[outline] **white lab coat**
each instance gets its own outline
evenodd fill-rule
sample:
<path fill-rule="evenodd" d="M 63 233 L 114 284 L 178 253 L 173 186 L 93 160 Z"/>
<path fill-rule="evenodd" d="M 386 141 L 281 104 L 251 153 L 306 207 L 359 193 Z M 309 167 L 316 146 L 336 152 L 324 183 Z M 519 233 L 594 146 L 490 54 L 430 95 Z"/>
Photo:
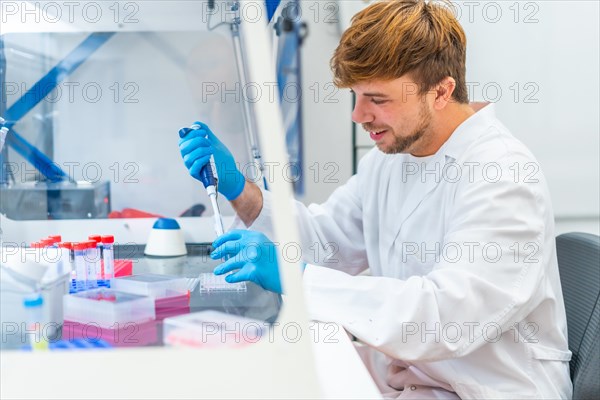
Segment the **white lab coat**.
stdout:
<path fill-rule="evenodd" d="M 296 206 L 305 261 L 329 267 L 308 266 L 304 274 L 309 311 L 313 319 L 338 323 L 365 345 L 359 351 L 385 396 L 407 398 L 570 398 L 572 390 L 569 374 L 566 320 L 556 258 L 553 215 L 545 180 L 533 156 L 495 117 L 493 105 L 489 105 L 464 122 L 433 157 L 426 158 L 426 166 L 410 155 L 386 155 L 375 148 L 364 157 L 355 176 L 335 191 L 324 204 L 306 207 L 298 202 Z M 263 210 L 251 227 L 272 237 L 270 218 L 271 196 L 265 191 Z M 354 276 L 369 267 L 372 276 Z M 413 184 L 408 193 L 403 190 L 409 182 Z"/>

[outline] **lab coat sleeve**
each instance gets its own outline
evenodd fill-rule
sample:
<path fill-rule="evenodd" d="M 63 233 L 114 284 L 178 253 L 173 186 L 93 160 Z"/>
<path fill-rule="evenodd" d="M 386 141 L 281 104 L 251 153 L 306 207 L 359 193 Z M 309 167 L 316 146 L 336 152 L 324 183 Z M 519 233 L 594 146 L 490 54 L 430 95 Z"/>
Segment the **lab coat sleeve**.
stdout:
<path fill-rule="evenodd" d="M 296 219 L 299 223 L 302 257 L 304 262 L 341 270 L 353 275 L 359 273 L 368 267 L 366 251 L 363 233 L 362 212 L 360 197 L 357 187 L 357 177 L 353 176 L 346 184 L 338 188 L 334 192 L 324 204 L 312 204 L 307 207 L 300 202 L 293 200 L 293 207 Z M 272 197 L 268 191 L 263 191 L 263 207 L 258 217 L 248 229 L 264 232 L 271 240 L 275 240 L 272 223 Z"/>
<path fill-rule="evenodd" d="M 313 319 L 339 323 L 360 340 L 394 358 L 409 361 L 432 361 L 459 357 L 471 352 L 510 330 L 515 323 L 522 320 L 541 300 L 543 291 L 538 288 L 552 250 L 544 247 L 546 238 L 544 219 L 547 212 L 543 191 L 535 184 L 514 182 L 507 167 L 503 169 L 504 177 L 498 182 L 480 181 L 461 183 L 454 195 L 454 204 L 447 218 L 448 227 L 441 248 L 462 248 L 462 254 L 458 259 L 455 254 L 442 256 L 428 275 L 411 277 L 405 280 L 384 277 L 354 276 L 313 266 L 307 266 L 304 276 L 309 312 Z"/>

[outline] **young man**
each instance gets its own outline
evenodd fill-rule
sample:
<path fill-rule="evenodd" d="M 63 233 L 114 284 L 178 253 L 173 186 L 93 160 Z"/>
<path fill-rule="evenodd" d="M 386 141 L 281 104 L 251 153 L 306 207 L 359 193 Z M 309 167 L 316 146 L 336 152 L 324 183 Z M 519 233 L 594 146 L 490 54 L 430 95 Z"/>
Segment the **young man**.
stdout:
<path fill-rule="evenodd" d="M 493 104 L 476 112 L 469 106 L 465 78 L 466 39 L 463 30 L 449 9 L 437 4 L 414 0 L 375 3 L 356 15 L 331 60 L 336 85 L 352 89 L 357 98 L 352 118 L 369 133 L 377 146 L 362 159 L 358 172 L 322 205 L 296 206 L 304 254 L 314 256 L 314 243 L 321 245 L 320 258 L 309 260 L 304 277 L 311 316 L 317 320 L 337 322 L 366 346 L 360 348 L 361 355 L 385 397 L 420 398 L 570 398 L 572 393 L 569 371 L 565 313 L 557 266 L 552 209 L 545 180 L 530 152 L 495 118 Z M 193 177 L 213 153 L 221 179 L 220 188 L 250 231 L 236 230 L 216 240 L 214 257 L 234 256 L 215 269 L 217 274 L 238 270 L 227 278 L 231 282 L 250 279 L 273 291 L 280 291 L 277 261 L 264 255 L 272 253 L 269 193 L 242 178 L 229 151 L 224 147 L 206 125 L 180 143 L 181 153 Z M 265 251 L 245 252 L 249 244 Z M 372 276 L 355 276 L 369 267 Z M 210 139 L 199 137 L 206 131 Z"/>

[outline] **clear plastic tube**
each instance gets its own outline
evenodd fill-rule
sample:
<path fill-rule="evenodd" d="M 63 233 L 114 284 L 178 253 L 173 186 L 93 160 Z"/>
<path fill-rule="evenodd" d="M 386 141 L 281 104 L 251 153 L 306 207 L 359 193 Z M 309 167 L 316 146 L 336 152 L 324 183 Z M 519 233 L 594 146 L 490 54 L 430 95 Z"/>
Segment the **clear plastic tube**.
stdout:
<path fill-rule="evenodd" d="M 99 269 L 100 259 L 99 254 L 99 250 L 96 246 L 96 241 L 86 241 L 87 247 L 85 253 L 85 257 L 87 273 L 87 280 L 86 289 L 93 289 L 98 287 L 97 278 L 98 280 L 97 272 Z"/>
<path fill-rule="evenodd" d="M 62 265 L 60 271 L 61 274 L 70 271 L 74 271 L 74 266 L 73 247 L 71 242 L 61 242 L 57 244 L 61 251 L 61 259 L 60 261 Z"/>
<path fill-rule="evenodd" d="M 75 292 L 86 290 L 88 285 L 87 266 L 85 256 L 86 258 L 86 251 L 87 245 L 84 241 L 83 243 L 73 243 L 74 253 L 75 277 Z"/>
<path fill-rule="evenodd" d="M 113 247 L 114 241 L 114 237 L 111 235 L 102 236 L 103 253 L 104 279 L 108 281 L 108 284 L 110 288 L 110 282 L 114 277 L 114 251 Z"/>
<path fill-rule="evenodd" d="M 89 235 L 88 237 L 89 241 L 95 242 L 95 246 L 97 250 L 93 257 L 97 256 L 97 261 L 95 264 L 95 274 L 97 279 L 100 280 L 104 279 L 103 268 L 103 246 L 101 240 L 101 235 Z"/>

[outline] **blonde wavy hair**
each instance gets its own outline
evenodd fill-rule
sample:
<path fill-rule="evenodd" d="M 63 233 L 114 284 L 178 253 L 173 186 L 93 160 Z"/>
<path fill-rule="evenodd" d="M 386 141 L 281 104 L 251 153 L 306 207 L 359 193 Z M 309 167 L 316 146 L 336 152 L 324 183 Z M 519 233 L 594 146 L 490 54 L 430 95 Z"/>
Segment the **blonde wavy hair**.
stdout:
<path fill-rule="evenodd" d="M 449 1 L 435 2 L 420 0 L 392 0 L 374 3 L 355 15 L 349 28 L 343 34 L 340 42 L 331 60 L 331 66 L 334 76 L 334 83 L 339 87 L 350 87 L 358 83 L 375 80 L 392 80 L 407 74 L 419 85 L 419 93 L 424 94 L 446 77 L 453 77 L 457 84 L 451 98 L 460 103 L 468 103 L 468 94 L 465 80 L 466 70 L 466 35 L 452 11 L 452 5 Z"/>

